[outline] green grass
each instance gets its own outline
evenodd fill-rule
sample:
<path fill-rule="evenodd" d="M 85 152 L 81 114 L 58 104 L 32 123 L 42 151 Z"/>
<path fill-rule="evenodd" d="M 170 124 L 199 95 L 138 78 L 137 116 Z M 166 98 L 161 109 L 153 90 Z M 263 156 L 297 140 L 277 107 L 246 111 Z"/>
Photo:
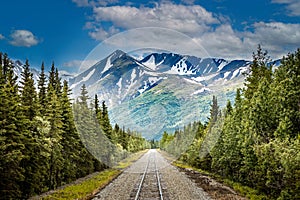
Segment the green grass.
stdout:
<path fill-rule="evenodd" d="M 222 178 L 221 176 L 217 175 L 207 171 L 190 166 L 185 163 L 178 161 L 176 161 L 172 163 L 173 165 L 178 167 L 181 168 L 191 169 L 199 172 L 204 175 L 206 175 L 213 178 L 217 181 L 231 188 L 241 195 L 242 196 L 246 197 L 251 200 L 265 200 L 269 199 L 269 197 L 263 194 L 259 193 L 260 192 L 256 190 L 247 186 L 240 184 L 242 183 L 235 182 L 231 180 Z"/>
<path fill-rule="evenodd" d="M 44 196 L 38 199 L 47 200 L 65 200 L 74 199 L 83 200 L 90 199 L 98 192 L 114 179 L 120 174 L 123 172 L 121 170 L 126 168 L 130 166 L 133 162 L 139 159 L 143 154 L 147 152 L 147 150 L 144 150 L 133 154 L 127 158 L 118 163 L 118 165 L 111 169 L 109 169 L 102 171 L 87 179 L 79 183 L 73 184 L 57 190 L 51 194 Z"/>
<path fill-rule="evenodd" d="M 59 190 L 52 194 L 42 198 L 43 200 L 58 199 L 56 200 L 77 199 L 91 199 L 94 194 L 95 194 L 112 180 L 120 174 L 121 172 L 120 170 L 112 169 L 108 169 L 99 173 L 91 178 L 82 182 L 81 183 L 68 186 L 63 189 Z"/>

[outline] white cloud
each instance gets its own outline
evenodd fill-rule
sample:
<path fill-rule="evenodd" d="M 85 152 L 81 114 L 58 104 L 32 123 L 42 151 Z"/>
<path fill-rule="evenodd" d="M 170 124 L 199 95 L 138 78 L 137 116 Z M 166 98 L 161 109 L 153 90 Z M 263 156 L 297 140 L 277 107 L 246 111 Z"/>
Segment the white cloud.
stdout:
<path fill-rule="evenodd" d="M 250 51 L 245 51 L 243 40 L 243 39 L 239 34 L 239 33 L 234 31 L 230 25 L 226 24 L 222 25 L 221 25 L 214 30 L 206 33 L 201 36 L 195 38 L 195 40 L 203 46 L 209 53 L 215 57 L 234 58 L 234 59 L 241 58 L 245 58 L 245 56 L 251 55 L 251 51 L 249 55 L 249 52 Z M 249 49 L 249 46 L 246 47 Z"/>
<path fill-rule="evenodd" d="M 110 27 L 108 31 L 105 30 L 101 27 L 98 28 L 94 27 L 94 30 L 90 32 L 89 33 L 90 37 L 96 40 L 99 40 L 100 41 L 105 39 L 112 35 L 113 35 L 119 32 L 118 28 L 117 30 L 113 25 L 112 27 Z"/>
<path fill-rule="evenodd" d="M 107 22 L 112 22 L 114 27 L 121 29 L 128 29 L 144 27 L 161 27 L 168 28 L 180 31 L 184 33 L 195 34 L 201 33 L 206 31 L 210 29 L 210 24 L 216 24 L 220 23 L 218 19 L 214 17 L 212 13 L 207 11 L 202 7 L 198 5 L 180 5 L 169 3 L 156 4 L 156 7 L 141 7 L 139 8 L 131 6 L 121 6 L 99 7 L 94 7 L 94 18 L 96 23 Z M 103 35 L 103 30 L 99 29 L 100 34 Z"/>
<path fill-rule="evenodd" d="M 282 4 L 286 4 L 286 8 L 288 11 L 288 15 L 293 16 L 300 16 L 300 1 L 298 0 L 272 0 L 272 3 Z"/>
<path fill-rule="evenodd" d="M 299 35 L 300 27 L 300 23 L 290 24 L 279 22 L 258 22 L 251 24 L 247 24 L 244 31 L 239 31 L 234 29 L 231 24 L 231 19 L 226 16 L 212 13 L 198 5 L 190 5 L 189 2 L 193 2 L 193 0 L 181 0 L 186 5 L 176 4 L 167 0 L 156 3 L 151 7 L 144 6 L 136 7 L 128 4 L 123 6 L 113 6 L 105 7 L 98 4 L 89 2 L 89 6 L 93 7 L 93 15 L 86 24 L 85 28 L 89 30 L 90 37 L 96 40 L 107 42 L 106 39 L 123 30 L 128 31 L 141 28 L 152 27 L 159 27 L 175 31 L 186 34 L 189 38 L 188 42 L 178 41 L 180 37 L 168 35 L 168 31 L 164 31 L 152 29 L 147 32 L 137 32 L 123 35 L 115 38 L 109 42 L 120 49 L 147 48 L 155 48 L 164 49 L 177 52 L 186 52 L 195 53 L 192 55 L 199 55 L 199 49 L 206 49 L 210 56 L 236 59 L 240 59 L 244 58 L 251 59 L 252 52 L 256 51 L 257 45 L 261 44 L 264 49 L 268 50 L 270 55 L 274 58 L 280 58 L 281 56 L 294 51 L 299 47 L 300 41 Z M 272 3 L 284 3 L 294 7 L 298 1 L 286 0 L 273 0 Z M 108 27 L 107 28 L 107 24 L 112 24 Z M 195 44 L 196 41 L 199 45 Z"/>
<path fill-rule="evenodd" d="M 279 22 L 272 22 L 268 23 L 262 22 L 258 22 L 253 24 L 253 31 L 240 32 L 233 30 L 230 25 L 222 25 L 218 27 L 212 32 L 208 32 L 195 39 L 207 49 L 209 53 L 219 57 L 232 58 L 246 58 L 251 59 L 252 52 L 255 51 L 258 44 L 261 44 L 264 49 L 268 50 L 271 57 L 276 58 L 280 58 L 284 55 L 291 51 L 295 51 L 298 47 L 300 43 L 300 24 L 286 24 Z"/>
<path fill-rule="evenodd" d="M 6 39 L 5 38 L 1 33 L 0 35 L 0 40 Z"/>
<path fill-rule="evenodd" d="M 103 49 L 107 48 L 112 49 L 121 49 L 127 52 L 133 51 L 139 49 L 151 49 L 166 50 L 172 52 L 183 54 L 188 54 L 192 55 L 195 54 L 202 57 L 208 55 L 204 48 L 195 41 L 190 37 L 180 32 L 170 29 L 154 27 L 147 27 L 143 28 L 131 29 L 125 32 L 122 32 L 111 37 L 103 42 L 104 47 L 102 47 Z M 95 52 L 97 54 L 104 51 L 101 49 Z"/>
<path fill-rule="evenodd" d="M 93 65 L 97 63 L 99 61 L 95 60 L 74 60 L 70 61 L 63 63 L 63 66 L 66 67 L 75 68 L 81 70 L 79 71 L 83 71 L 89 68 Z"/>
<path fill-rule="evenodd" d="M 258 38 L 259 40 L 263 41 L 267 44 L 272 44 L 278 46 L 299 44 L 300 42 L 300 24 L 287 24 L 279 22 L 273 22 L 267 23 L 263 22 L 259 22 L 254 24 L 255 29 L 254 36 Z"/>
<path fill-rule="evenodd" d="M 11 37 L 10 44 L 14 45 L 15 46 L 19 46 L 30 47 L 38 44 L 39 42 L 38 38 L 31 32 L 27 30 L 16 30 L 9 36 Z"/>
<path fill-rule="evenodd" d="M 253 24 L 254 30 L 253 32 L 247 32 L 243 33 L 244 41 L 245 45 L 252 44 L 261 44 L 269 53 L 273 57 L 279 58 L 281 57 L 289 52 L 294 51 L 299 48 L 300 40 L 300 24 L 287 24 L 279 22 L 272 22 L 268 23 L 262 22 L 258 22 Z"/>

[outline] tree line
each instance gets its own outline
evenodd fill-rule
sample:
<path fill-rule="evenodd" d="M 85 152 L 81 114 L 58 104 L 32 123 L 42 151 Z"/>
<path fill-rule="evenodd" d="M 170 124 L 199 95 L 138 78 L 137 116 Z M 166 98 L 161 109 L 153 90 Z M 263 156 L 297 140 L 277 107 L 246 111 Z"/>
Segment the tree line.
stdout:
<path fill-rule="evenodd" d="M 178 155 L 182 161 L 186 162 L 193 166 L 206 170 L 223 177 L 256 189 L 262 194 L 266 195 L 270 199 L 300 199 L 300 94 L 300 49 L 283 57 L 280 66 L 275 69 L 271 64 L 267 53 L 259 46 L 257 52 L 253 54 L 253 61 L 250 67 L 250 71 L 246 74 L 245 87 L 237 90 L 234 106 L 229 100 L 227 105 L 224 109 L 220 109 L 217 102 L 217 98 L 213 97 L 210 113 L 210 117 L 207 123 L 196 122 L 187 126 L 182 130 L 175 132 L 175 134 L 164 134 L 160 143 L 161 147 L 176 155 L 176 144 L 180 149 L 182 138 L 193 136 L 194 138 L 186 151 Z"/>
<path fill-rule="evenodd" d="M 118 146 L 118 149 L 125 149 L 129 152 L 137 151 L 148 146 L 148 142 L 141 138 L 139 134 L 126 130 L 122 129 L 117 125 L 113 128 L 111 127 L 105 102 L 102 103 L 102 107 L 99 106 L 99 101 L 96 95 L 94 107 L 88 106 L 88 99 L 87 92 L 83 86 L 81 94 L 73 105 L 71 102 L 69 85 L 67 81 L 62 82 L 57 69 L 53 62 L 49 74 L 45 74 L 45 67 L 43 62 L 37 83 L 34 82 L 33 76 L 27 59 L 20 76 L 19 79 L 14 72 L 14 64 L 9 58 L 7 54 L 0 53 L 0 165 L 0 197 L 6 199 L 25 199 L 31 196 L 42 193 L 60 186 L 97 171 L 103 170 L 109 166 L 105 163 L 100 161 L 87 150 L 77 129 L 77 125 L 75 119 L 79 115 L 74 114 L 74 110 L 81 110 L 86 107 L 91 115 L 97 115 L 97 121 L 98 127 L 104 131 L 110 141 Z"/>

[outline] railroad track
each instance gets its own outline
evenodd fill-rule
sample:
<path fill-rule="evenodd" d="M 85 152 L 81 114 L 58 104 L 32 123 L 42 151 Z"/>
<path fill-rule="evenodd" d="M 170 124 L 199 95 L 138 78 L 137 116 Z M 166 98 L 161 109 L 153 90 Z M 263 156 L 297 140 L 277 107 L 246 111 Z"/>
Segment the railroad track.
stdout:
<path fill-rule="evenodd" d="M 150 153 L 148 159 L 145 169 L 143 173 L 141 173 L 141 177 L 139 181 L 138 186 L 132 193 L 131 196 L 131 200 L 144 200 L 155 199 L 164 200 L 169 199 L 164 197 L 163 190 L 161 182 L 160 174 L 156 164 L 156 160 L 155 155 L 154 153 Z"/>

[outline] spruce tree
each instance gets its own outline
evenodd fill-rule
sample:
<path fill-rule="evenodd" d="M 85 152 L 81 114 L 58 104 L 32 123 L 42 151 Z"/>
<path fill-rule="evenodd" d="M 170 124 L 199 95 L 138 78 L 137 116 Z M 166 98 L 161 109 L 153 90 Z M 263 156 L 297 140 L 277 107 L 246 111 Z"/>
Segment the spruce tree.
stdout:
<path fill-rule="evenodd" d="M 99 105 L 99 102 L 97 94 L 95 94 L 94 104 L 96 116 L 99 121 L 100 124 L 100 122 L 102 117 L 102 113 L 101 109 Z"/>
<path fill-rule="evenodd" d="M 102 104 L 102 112 L 101 123 L 101 127 L 104 132 L 109 139 L 111 140 L 112 138 L 112 128 L 110 122 L 108 113 L 108 109 L 105 103 L 105 101 L 103 101 Z"/>
<path fill-rule="evenodd" d="M 229 115 L 231 114 L 233 109 L 231 103 L 230 99 L 229 101 L 228 99 L 226 106 L 226 110 L 225 111 L 226 113 L 224 114 Z"/>
<path fill-rule="evenodd" d="M 24 114 L 19 106 L 20 98 L 18 94 L 18 87 L 16 82 L 17 78 L 14 74 L 13 70 L 13 66 L 8 63 L 10 63 L 6 54 L 5 53 L 3 64 L 0 68 L 1 79 L 0 84 L 0 128 L 0 145 L 1 149 L 0 154 L 0 189 L 0 196 L 4 199 L 20 199 L 22 194 L 20 187 L 20 183 L 24 180 L 24 170 L 20 164 L 26 155 L 24 155 L 25 145 L 28 143 L 26 135 L 28 134 L 28 130 L 26 130 L 26 122 Z"/>
<path fill-rule="evenodd" d="M 73 113 L 69 96 L 70 91 L 68 86 L 68 82 L 65 80 L 63 84 L 63 89 L 61 97 L 62 122 L 62 138 L 61 142 L 62 148 L 63 163 L 64 161 L 63 168 L 63 172 L 64 170 L 63 177 L 62 177 L 64 182 L 69 182 L 75 179 L 77 175 L 76 172 L 77 171 L 79 166 L 78 166 L 81 158 L 80 157 L 79 158 L 81 149 L 84 148 L 81 142 L 76 129 L 74 121 Z"/>
<path fill-rule="evenodd" d="M 275 109 L 280 122 L 286 121 L 290 121 L 292 125 L 290 127 L 286 132 L 286 136 L 291 136 L 289 137 L 296 138 L 300 133 L 300 48 L 295 53 L 291 53 L 282 59 L 281 64 L 275 72 L 274 84 L 273 85 L 272 96 L 276 105 Z"/>
<path fill-rule="evenodd" d="M 56 82 L 55 73 L 55 69 L 54 62 L 52 62 L 51 68 L 49 73 L 48 84 L 47 91 L 51 90 L 50 89 L 51 86 L 55 91 L 56 87 Z"/>
<path fill-rule="evenodd" d="M 37 115 L 37 99 L 36 90 L 34 84 L 33 75 L 30 71 L 28 60 L 27 59 L 25 65 L 23 66 L 23 70 L 21 74 L 21 78 L 22 78 L 20 82 L 21 86 L 21 108 L 25 117 L 26 123 L 26 127 L 23 127 L 29 132 L 25 136 L 27 139 L 28 143 L 25 144 L 25 149 L 24 154 L 27 156 L 22 160 L 21 165 L 25 170 L 24 174 L 25 178 L 21 185 L 22 193 L 23 191 L 23 196 L 27 198 L 37 192 L 41 191 L 40 188 L 42 188 L 39 181 L 41 179 L 40 174 L 40 170 L 42 170 L 42 166 L 40 164 L 41 159 L 39 154 L 36 153 L 43 151 L 40 149 L 44 148 L 39 144 L 39 140 L 44 139 L 41 138 L 35 125 L 35 118 Z"/>
<path fill-rule="evenodd" d="M 37 97 L 36 90 L 34 84 L 33 75 L 31 71 L 30 73 L 29 63 L 27 59 L 26 62 L 24 66 L 23 65 L 23 70 L 21 73 L 21 82 L 20 80 L 21 88 L 21 103 L 23 107 L 24 111 L 24 114 L 31 122 L 36 115 L 37 109 Z"/>
<path fill-rule="evenodd" d="M 3 64 L 2 56 L 2 52 L 0 52 L 0 63 L 1 69 Z M 2 72 L 3 74 L 3 69 Z"/>
<path fill-rule="evenodd" d="M 45 114 L 46 102 L 46 76 L 44 70 L 45 70 L 44 63 L 45 62 L 42 62 L 41 69 L 41 71 L 39 75 L 38 86 L 38 94 L 39 110 L 41 115 L 43 115 Z"/>
<path fill-rule="evenodd" d="M 88 101 L 89 99 L 87 89 L 85 84 L 83 84 L 81 88 L 81 95 L 79 97 L 80 102 L 79 102 L 81 106 L 86 107 L 87 109 L 88 105 Z"/>
<path fill-rule="evenodd" d="M 217 100 L 217 97 L 215 96 L 213 96 L 212 105 L 211 104 L 210 115 L 210 122 L 212 125 L 217 121 L 219 113 L 219 108 Z"/>
<path fill-rule="evenodd" d="M 50 124 L 49 137 L 51 141 L 50 148 L 50 155 L 47 184 L 49 189 L 53 189 L 61 185 L 62 180 L 62 176 L 61 171 L 63 167 L 63 162 L 62 151 L 63 147 L 61 142 L 63 133 L 62 125 L 63 127 L 62 116 L 62 108 L 60 100 L 57 95 L 55 88 L 52 87 L 51 76 L 49 78 L 47 94 L 47 98 L 46 103 L 47 101 L 46 114 L 46 119 Z"/>
<path fill-rule="evenodd" d="M 57 67 L 55 70 L 55 90 L 58 97 L 60 97 L 62 92 L 62 88 L 61 79 L 59 76 L 59 73 Z"/>
<path fill-rule="evenodd" d="M 267 51 L 263 51 L 260 44 L 259 46 L 258 44 L 257 52 L 253 54 L 253 60 L 251 64 L 250 65 L 250 70 L 245 80 L 246 81 L 245 85 L 247 89 L 245 91 L 245 98 L 247 99 L 251 99 L 254 93 L 257 89 L 258 85 L 261 81 L 263 77 L 264 78 L 270 81 L 272 77 L 272 65 L 267 66 L 269 65 L 267 64 L 271 61 L 268 55 Z"/>

